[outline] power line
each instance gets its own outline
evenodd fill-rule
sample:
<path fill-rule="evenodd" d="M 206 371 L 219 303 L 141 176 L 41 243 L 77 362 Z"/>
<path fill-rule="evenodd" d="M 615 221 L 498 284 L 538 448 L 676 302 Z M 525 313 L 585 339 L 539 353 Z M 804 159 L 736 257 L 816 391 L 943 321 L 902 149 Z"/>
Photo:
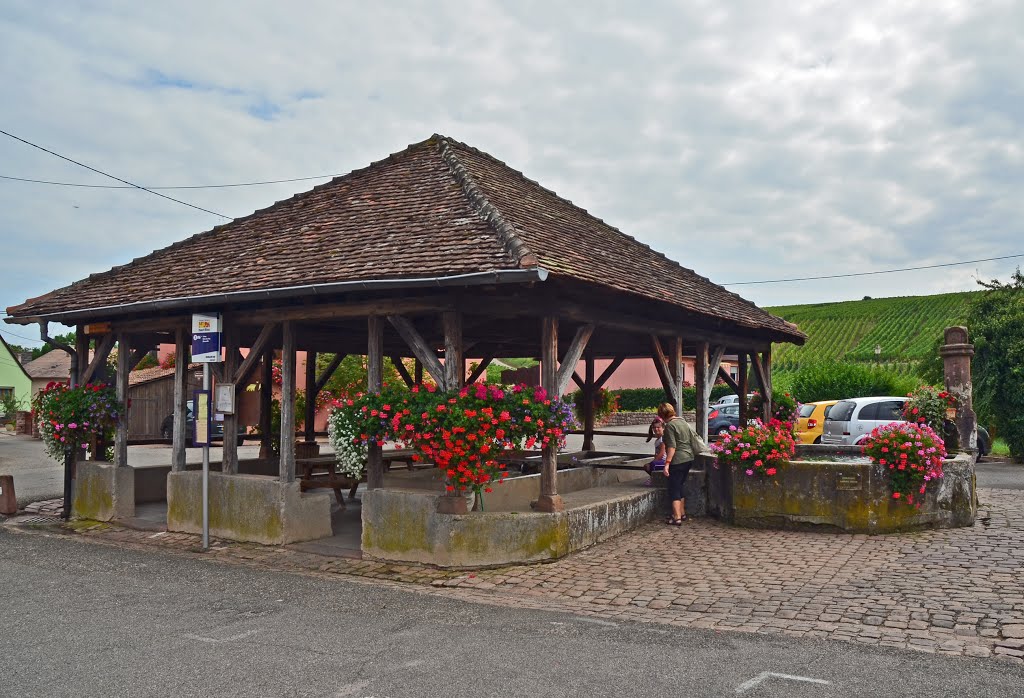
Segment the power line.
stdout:
<path fill-rule="evenodd" d="M 33 338 L 28 337 L 14 333 L 6 329 L 0 329 L 0 333 L 26 340 L 31 341 L 43 341 L 38 338 L 33 339 Z"/>
<path fill-rule="evenodd" d="M 283 179 L 237 183 L 201 185 L 157 186 L 146 186 L 146 190 L 186 190 L 243 187 L 304 181 L 331 178 L 340 176 L 344 173 Z M 66 182 L 34 179 L 0 175 L 0 179 L 24 182 L 69 187 L 103 189 L 131 189 L 135 186 L 115 185 L 106 185 Z"/>
<path fill-rule="evenodd" d="M 940 268 L 983 262 L 1003 260 L 1024 257 L 1024 253 L 996 257 L 920 266 L 883 270 L 830 275 L 789 278 L 766 280 L 722 283 L 721 286 L 728 286 L 762 284 L 781 283 L 812 280 L 822 280 L 884 274 Z"/>
<path fill-rule="evenodd" d="M 120 178 L 92 167 L 31 142 L 5 131 L 0 130 L 0 133 L 13 139 L 69 162 L 120 182 L 134 188 L 150 193 L 162 198 L 214 215 L 230 220 L 234 220 L 231 217 L 169 196 Z"/>

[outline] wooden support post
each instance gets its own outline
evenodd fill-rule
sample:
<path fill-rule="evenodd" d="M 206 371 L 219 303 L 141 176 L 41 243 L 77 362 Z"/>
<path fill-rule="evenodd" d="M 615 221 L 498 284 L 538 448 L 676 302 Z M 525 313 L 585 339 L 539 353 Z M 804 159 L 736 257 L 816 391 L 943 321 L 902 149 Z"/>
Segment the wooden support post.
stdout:
<path fill-rule="evenodd" d="M 595 423 L 594 404 L 597 388 L 595 384 L 595 365 L 593 353 L 589 350 L 585 355 L 585 372 L 583 383 L 583 441 L 582 450 L 587 451 L 594 450 L 594 437 Z"/>
<path fill-rule="evenodd" d="M 677 402 L 677 397 L 675 393 L 675 384 L 669 367 L 668 360 L 662 348 L 660 341 L 657 336 L 651 334 L 652 350 L 652 357 L 666 396 L 666 401 L 673 405 Z"/>
<path fill-rule="evenodd" d="M 761 414 L 756 415 L 764 421 L 768 421 L 771 414 L 771 408 L 770 350 L 764 352 L 764 358 L 756 351 L 750 353 L 751 363 L 755 373 L 762 398 L 762 407 Z"/>
<path fill-rule="evenodd" d="M 707 342 L 701 342 L 696 345 L 695 360 L 696 418 L 696 431 L 706 442 L 708 437 L 708 394 L 707 384 L 708 354 L 709 348 Z"/>
<path fill-rule="evenodd" d="M 444 334 L 445 350 L 445 387 L 449 390 L 457 390 L 462 388 L 465 383 L 465 367 L 463 347 L 462 324 L 462 314 L 456 311 L 445 311 L 442 315 L 442 322 Z"/>
<path fill-rule="evenodd" d="M 684 408 L 683 402 L 684 366 L 682 358 L 683 350 L 682 338 L 677 337 L 672 339 L 671 350 L 671 363 L 670 367 L 673 381 L 672 385 L 674 396 L 673 404 L 677 415 L 681 416 Z"/>
<path fill-rule="evenodd" d="M 558 398 L 558 318 L 554 316 L 547 316 L 542 319 L 541 375 L 542 386 L 552 399 Z M 552 442 L 543 447 L 542 466 L 540 476 L 540 494 L 536 506 L 537 510 L 547 512 L 564 511 L 564 504 L 557 492 L 557 443 Z"/>
<path fill-rule="evenodd" d="M 738 396 L 741 392 L 738 385 L 737 381 L 733 379 L 723 367 L 719 366 L 718 371 L 718 377 L 728 385 Z"/>
<path fill-rule="evenodd" d="M 746 352 L 738 352 L 739 363 L 738 370 L 738 389 L 739 415 L 740 427 L 746 427 L 749 416 L 748 413 L 749 409 L 747 396 L 749 392 L 748 377 L 748 358 Z"/>
<path fill-rule="evenodd" d="M 280 442 L 280 479 L 285 483 L 291 483 L 295 481 L 296 474 L 295 451 L 295 403 L 296 369 L 295 329 L 293 321 L 285 320 L 282 324 L 283 345 L 282 358 L 281 423 Z"/>
<path fill-rule="evenodd" d="M 118 400 L 124 407 L 124 411 L 117 423 L 115 430 L 115 438 L 114 461 L 117 467 L 128 467 L 128 430 L 129 418 L 127 405 L 128 401 L 130 362 L 130 341 L 128 335 L 120 332 L 117 336 L 118 350 L 117 356 L 116 395 Z"/>
<path fill-rule="evenodd" d="M 413 378 L 414 384 L 418 385 L 422 385 L 423 381 L 423 366 L 419 359 L 414 359 L 414 369 Z"/>
<path fill-rule="evenodd" d="M 369 316 L 368 321 L 367 368 L 367 375 L 368 393 L 379 393 L 383 386 L 383 326 L 381 318 L 377 316 Z M 370 443 L 368 450 L 367 479 L 367 489 L 377 489 L 383 487 L 384 472 L 381 445 L 376 443 Z"/>
<path fill-rule="evenodd" d="M 83 325 L 78 325 L 76 329 L 75 346 L 75 357 L 73 357 L 70 381 L 72 387 L 82 384 L 80 379 L 89 363 L 90 338 L 85 333 L 85 329 Z"/>
<path fill-rule="evenodd" d="M 172 435 L 172 471 L 184 471 L 186 464 L 186 445 L 188 437 L 187 408 L 188 393 L 189 335 L 184 327 L 178 327 L 175 332 L 175 358 L 173 420 Z"/>
<path fill-rule="evenodd" d="M 225 352 L 222 374 L 223 378 L 218 379 L 218 384 L 222 380 L 226 383 L 232 382 L 241 363 L 238 349 L 239 343 L 239 328 L 234 319 L 224 315 L 223 335 Z M 237 474 L 239 469 L 238 464 L 238 447 L 237 443 L 238 423 L 238 413 L 237 408 L 230 414 L 223 414 L 222 467 L 222 474 Z"/>
<path fill-rule="evenodd" d="M 271 434 L 273 389 L 273 365 L 274 351 L 273 347 L 267 347 L 263 355 L 261 368 L 259 421 L 260 439 L 260 451 L 259 458 L 264 459 L 271 459 L 273 450 L 272 445 L 273 439 Z"/>
<path fill-rule="evenodd" d="M 315 442 L 315 428 L 316 402 L 318 394 L 316 376 L 316 366 L 317 352 L 307 350 L 305 368 L 305 403 L 304 426 L 304 439 L 307 443 Z"/>

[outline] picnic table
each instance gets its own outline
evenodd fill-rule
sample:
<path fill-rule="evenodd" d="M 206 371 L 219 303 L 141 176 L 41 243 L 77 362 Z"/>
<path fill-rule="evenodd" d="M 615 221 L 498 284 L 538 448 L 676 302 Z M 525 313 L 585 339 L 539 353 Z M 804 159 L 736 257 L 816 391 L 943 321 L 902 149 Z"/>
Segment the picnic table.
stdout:
<path fill-rule="evenodd" d="M 333 490 L 337 501 L 344 509 L 345 503 L 341 490 L 348 489 L 350 501 L 354 499 L 360 483 L 366 481 L 365 477 L 357 478 L 337 472 L 337 462 L 335 454 L 296 459 L 296 467 L 298 471 L 301 491 L 325 487 Z M 409 470 L 415 469 L 411 449 L 393 449 L 382 452 L 385 471 L 389 470 L 392 464 L 403 461 Z"/>

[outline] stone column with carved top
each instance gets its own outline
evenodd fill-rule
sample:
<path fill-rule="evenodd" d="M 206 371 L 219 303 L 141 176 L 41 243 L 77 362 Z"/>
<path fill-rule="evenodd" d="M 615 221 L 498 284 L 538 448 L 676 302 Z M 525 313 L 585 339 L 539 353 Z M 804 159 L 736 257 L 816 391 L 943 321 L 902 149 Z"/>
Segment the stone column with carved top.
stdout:
<path fill-rule="evenodd" d="M 943 359 L 946 390 L 956 398 L 957 406 L 954 421 L 958 430 L 960 450 L 972 453 L 977 453 L 977 418 L 973 409 L 972 394 L 971 358 L 974 354 L 974 346 L 968 340 L 968 332 L 966 327 L 954 326 L 945 329 L 944 344 L 939 351 Z"/>

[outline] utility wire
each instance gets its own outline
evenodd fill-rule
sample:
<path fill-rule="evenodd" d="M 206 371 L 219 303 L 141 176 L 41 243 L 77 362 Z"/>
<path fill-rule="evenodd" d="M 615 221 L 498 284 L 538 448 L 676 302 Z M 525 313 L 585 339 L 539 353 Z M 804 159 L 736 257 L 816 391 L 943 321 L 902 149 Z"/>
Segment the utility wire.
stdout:
<path fill-rule="evenodd" d="M 341 176 L 343 173 L 273 180 L 223 184 L 166 186 L 146 186 L 146 190 L 183 190 L 243 187 L 295 182 L 331 178 Z M 131 189 L 135 186 L 115 185 L 106 185 L 66 182 L 43 180 L 0 175 L 0 179 L 57 186 L 100 189 Z"/>
<path fill-rule="evenodd" d="M 0 129 L 0 133 L 13 139 L 69 162 L 122 183 L 165 199 L 214 215 L 230 220 L 234 220 L 231 217 L 166 195 L 153 190 L 133 183 L 97 169 L 26 140 L 15 135 Z"/>
<path fill-rule="evenodd" d="M 42 341 L 41 339 L 37 338 L 34 339 L 32 338 L 17 334 L 5 329 L 0 329 L 0 333 L 11 336 L 30 341 Z"/>
<path fill-rule="evenodd" d="M 1003 260 L 1024 257 L 1024 253 L 987 258 L 921 266 L 882 270 L 852 273 L 766 280 L 722 283 L 721 286 L 730 286 L 779 283 L 813 280 L 819 280 L 844 278 L 894 273 L 948 267 L 982 262 Z"/>

